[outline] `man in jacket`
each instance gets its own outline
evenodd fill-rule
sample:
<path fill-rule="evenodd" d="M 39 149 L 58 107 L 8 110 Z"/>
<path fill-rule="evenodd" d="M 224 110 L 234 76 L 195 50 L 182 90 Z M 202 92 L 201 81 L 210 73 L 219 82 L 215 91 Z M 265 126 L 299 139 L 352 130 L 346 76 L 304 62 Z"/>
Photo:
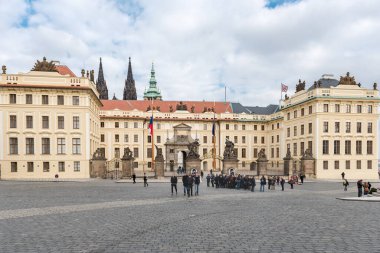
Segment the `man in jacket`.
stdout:
<path fill-rule="evenodd" d="M 177 196 L 177 181 L 178 181 L 177 177 L 173 174 L 173 176 L 171 178 L 171 192 L 173 196 L 173 188 L 175 189 L 176 193 Z"/>
<path fill-rule="evenodd" d="M 266 179 L 264 176 L 265 175 L 263 175 L 260 180 L 260 192 L 264 192 L 265 191 Z"/>
<path fill-rule="evenodd" d="M 207 187 L 210 187 L 210 182 L 211 178 L 209 173 L 206 177 L 207 185 Z"/>
<path fill-rule="evenodd" d="M 282 179 L 281 177 L 280 182 L 282 189 L 282 191 L 284 191 L 284 187 L 285 181 L 283 177 Z"/>
<path fill-rule="evenodd" d="M 183 187 L 184 191 L 184 196 L 186 195 L 188 186 L 188 175 L 186 174 L 182 176 Z"/>
<path fill-rule="evenodd" d="M 361 197 L 363 192 L 363 184 L 362 180 L 359 180 L 357 183 L 358 193 L 358 197 Z"/>
<path fill-rule="evenodd" d="M 148 187 L 148 182 L 147 181 L 148 179 L 145 172 L 144 174 L 143 180 L 144 182 L 144 187 Z"/>
<path fill-rule="evenodd" d="M 187 184 L 187 193 L 189 198 L 191 194 L 192 197 L 193 195 L 193 185 L 194 181 L 192 176 L 190 175 L 188 175 Z"/>
<path fill-rule="evenodd" d="M 251 190 L 253 193 L 256 185 L 255 178 L 254 176 L 253 176 L 251 180 L 251 188 L 252 186 Z"/>
<path fill-rule="evenodd" d="M 199 195 L 199 191 L 200 177 L 198 173 L 197 172 L 194 178 L 195 188 L 195 195 Z"/>

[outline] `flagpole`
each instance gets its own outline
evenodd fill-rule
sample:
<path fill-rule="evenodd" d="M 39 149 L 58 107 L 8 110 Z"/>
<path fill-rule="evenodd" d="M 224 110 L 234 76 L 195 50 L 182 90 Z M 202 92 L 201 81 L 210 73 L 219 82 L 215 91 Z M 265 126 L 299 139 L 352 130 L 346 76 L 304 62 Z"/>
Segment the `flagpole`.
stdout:
<path fill-rule="evenodd" d="M 154 122 L 152 122 L 151 138 L 152 148 L 152 171 L 154 171 L 155 173 L 155 177 L 156 175 L 155 166 L 154 159 L 154 125 L 153 127 Z M 153 98 L 152 100 L 152 114 L 151 116 L 153 120 Z"/>
<path fill-rule="evenodd" d="M 214 110 L 213 127 L 213 171 L 216 171 L 216 136 L 215 131 L 216 131 L 215 127 L 216 129 L 215 122 L 215 100 L 214 102 Z"/>

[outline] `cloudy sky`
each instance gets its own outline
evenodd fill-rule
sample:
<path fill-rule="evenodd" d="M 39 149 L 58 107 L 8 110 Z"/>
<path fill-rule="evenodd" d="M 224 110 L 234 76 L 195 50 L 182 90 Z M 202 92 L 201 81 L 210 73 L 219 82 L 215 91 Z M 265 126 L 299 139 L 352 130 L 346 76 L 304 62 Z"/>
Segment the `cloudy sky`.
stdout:
<path fill-rule="evenodd" d="M 79 76 L 81 68 L 98 70 L 99 57 L 102 57 L 110 98 L 114 93 L 121 99 L 128 65 L 128 57 L 132 57 L 132 65 L 138 93 L 138 99 L 142 98 L 144 88 L 148 85 L 151 63 L 155 64 L 157 82 L 165 100 L 224 100 L 224 85 L 227 85 L 227 100 L 250 105 L 265 105 L 279 102 L 281 82 L 289 85 L 289 94 L 293 93 L 298 79 L 305 80 L 309 86 L 324 73 L 334 74 L 337 78 L 349 71 L 364 87 L 371 87 L 374 82 L 380 82 L 380 0 L 241 0 L 237 1 L 209 0 L 178 0 L 142 1 L 100 0 L 62 0 L 58 1 L 44 0 L 0 0 L 0 65 L 7 65 L 8 73 L 25 72 L 30 70 L 36 60 L 45 56 L 50 60 L 58 60 L 69 67 Z"/>

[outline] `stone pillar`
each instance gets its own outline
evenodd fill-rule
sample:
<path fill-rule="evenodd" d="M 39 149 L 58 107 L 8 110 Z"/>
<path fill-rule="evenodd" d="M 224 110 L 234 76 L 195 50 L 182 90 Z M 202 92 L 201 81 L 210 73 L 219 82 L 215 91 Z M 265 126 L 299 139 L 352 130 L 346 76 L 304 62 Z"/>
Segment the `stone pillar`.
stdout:
<path fill-rule="evenodd" d="M 311 150 L 307 149 L 306 149 L 301 159 L 300 173 L 303 175 L 304 175 L 311 178 L 315 177 L 315 160 L 312 155 Z"/>
<path fill-rule="evenodd" d="M 98 159 L 94 160 L 91 160 L 90 163 L 90 178 L 101 178 L 105 179 L 106 177 L 106 159 Z"/>
<path fill-rule="evenodd" d="M 284 174 L 285 176 L 289 176 L 289 172 L 292 164 L 292 158 L 283 157 L 285 158 L 283 158 L 284 162 Z"/>
<path fill-rule="evenodd" d="M 134 158 L 132 157 L 124 157 L 121 159 L 122 163 L 122 174 L 121 178 L 130 178 L 132 175 L 134 171 L 133 170 L 133 164 Z"/>
<path fill-rule="evenodd" d="M 267 159 L 258 159 L 257 162 L 257 174 L 258 176 L 263 175 L 267 175 L 267 171 L 268 161 Z"/>
<path fill-rule="evenodd" d="M 224 158 L 226 159 L 221 160 L 223 161 L 223 168 L 222 172 L 223 174 L 227 174 L 228 170 L 230 169 L 234 169 L 235 175 L 237 172 L 238 168 L 238 164 L 239 160 L 234 158 L 228 159 Z"/>
<path fill-rule="evenodd" d="M 155 162 L 155 178 L 164 177 L 164 159 L 157 159 L 156 157 Z"/>
<path fill-rule="evenodd" d="M 201 159 L 197 158 L 187 158 L 186 161 L 186 173 L 191 173 L 193 169 L 196 169 L 199 174 L 201 170 Z"/>

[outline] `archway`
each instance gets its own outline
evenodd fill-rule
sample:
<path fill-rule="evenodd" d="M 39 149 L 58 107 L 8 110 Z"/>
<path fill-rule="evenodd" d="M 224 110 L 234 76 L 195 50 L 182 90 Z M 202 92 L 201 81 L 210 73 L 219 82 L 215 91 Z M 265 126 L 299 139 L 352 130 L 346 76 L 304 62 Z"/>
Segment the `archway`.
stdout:
<path fill-rule="evenodd" d="M 179 151 L 178 153 L 178 157 L 177 162 L 178 168 L 181 168 L 182 172 L 186 172 L 186 159 L 187 155 L 185 151 Z"/>

